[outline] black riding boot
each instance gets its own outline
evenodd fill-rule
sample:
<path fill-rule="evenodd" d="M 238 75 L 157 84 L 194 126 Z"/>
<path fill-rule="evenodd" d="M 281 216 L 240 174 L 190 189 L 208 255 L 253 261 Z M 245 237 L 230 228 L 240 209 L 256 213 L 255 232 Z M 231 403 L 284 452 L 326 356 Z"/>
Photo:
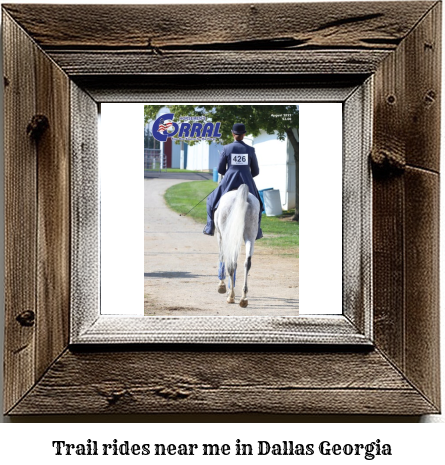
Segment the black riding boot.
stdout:
<path fill-rule="evenodd" d="M 203 232 L 205 235 L 214 236 L 214 232 L 215 226 L 213 221 L 209 221 L 204 228 Z"/>
<path fill-rule="evenodd" d="M 203 232 L 206 235 L 213 236 L 214 234 L 215 227 L 213 211 L 212 214 L 209 218 L 209 215 L 208 215 L 206 227 L 205 225 Z"/>

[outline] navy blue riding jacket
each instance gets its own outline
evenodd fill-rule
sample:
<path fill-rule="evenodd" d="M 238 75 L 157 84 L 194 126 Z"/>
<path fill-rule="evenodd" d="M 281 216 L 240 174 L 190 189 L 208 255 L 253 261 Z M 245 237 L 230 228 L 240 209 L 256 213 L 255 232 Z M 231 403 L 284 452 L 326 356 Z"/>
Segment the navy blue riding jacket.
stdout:
<path fill-rule="evenodd" d="M 260 197 L 253 178 L 259 174 L 259 168 L 257 159 L 254 148 L 241 141 L 236 141 L 223 147 L 218 168 L 218 172 L 224 176 L 220 184 L 210 195 L 207 202 L 207 212 L 210 218 L 212 212 L 217 208 L 221 197 L 227 192 L 237 189 L 240 185 L 245 184 L 248 186 L 249 190 L 260 202 L 262 212 L 262 205 Z"/>

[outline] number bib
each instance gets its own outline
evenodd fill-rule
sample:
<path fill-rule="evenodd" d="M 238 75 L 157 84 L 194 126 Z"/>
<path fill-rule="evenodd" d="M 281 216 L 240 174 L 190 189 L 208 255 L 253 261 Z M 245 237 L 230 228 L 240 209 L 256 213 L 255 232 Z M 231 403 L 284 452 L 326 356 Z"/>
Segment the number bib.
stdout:
<path fill-rule="evenodd" d="M 232 153 L 231 156 L 231 165 L 248 165 L 248 154 L 236 154 Z"/>

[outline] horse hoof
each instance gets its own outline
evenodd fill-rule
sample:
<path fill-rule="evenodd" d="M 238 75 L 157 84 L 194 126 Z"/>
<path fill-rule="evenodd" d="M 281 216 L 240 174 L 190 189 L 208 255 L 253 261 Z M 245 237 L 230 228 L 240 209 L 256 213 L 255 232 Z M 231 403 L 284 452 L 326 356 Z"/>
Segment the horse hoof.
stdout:
<path fill-rule="evenodd" d="M 248 300 L 246 299 L 244 300 L 240 300 L 239 305 L 241 306 L 239 307 L 246 308 L 248 305 Z"/>
<path fill-rule="evenodd" d="M 227 303 L 231 304 L 234 303 L 235 303 L 235 299 L 230 297 L 227 298 Z"/>
<path fill-rule="evenodd" d="M 220 285 L 218 288 L 218 293 L 223 294 L 224 294 L 228 291 L 227 290 L 225 285 Z"/>

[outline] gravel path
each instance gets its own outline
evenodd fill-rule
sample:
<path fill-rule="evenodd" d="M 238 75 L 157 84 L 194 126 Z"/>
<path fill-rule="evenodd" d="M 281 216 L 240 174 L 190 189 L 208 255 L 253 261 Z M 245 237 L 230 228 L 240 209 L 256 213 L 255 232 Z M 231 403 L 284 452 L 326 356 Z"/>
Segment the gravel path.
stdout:
<path fill-rule="evenodd" d="M 244 249 L 239 260 L 236 287 L 236 304 L 227 304 L 225 295 L 217 293 L 218 248 L 216 237 L 205 236 L 202 232 L 203 226 L 189 217 L 181 217 L 166 206 L 163 196 L 166 189 L 173 185 L 185 181 L 181 179 L 152 179 L 145 179 L 144 245 L 145 249 L 144 272 L 144 306 L 146 315 L 159 315 L 232 316 L 298 316 L 299 300 L 298 275 L 299 271 L 298 258 L 292 255 L 281 256 L 260 245 L 261 240 L 257 241 L 248 280 L 248 307 L 243 309 L 238 304 L 242 292 Z"/>

